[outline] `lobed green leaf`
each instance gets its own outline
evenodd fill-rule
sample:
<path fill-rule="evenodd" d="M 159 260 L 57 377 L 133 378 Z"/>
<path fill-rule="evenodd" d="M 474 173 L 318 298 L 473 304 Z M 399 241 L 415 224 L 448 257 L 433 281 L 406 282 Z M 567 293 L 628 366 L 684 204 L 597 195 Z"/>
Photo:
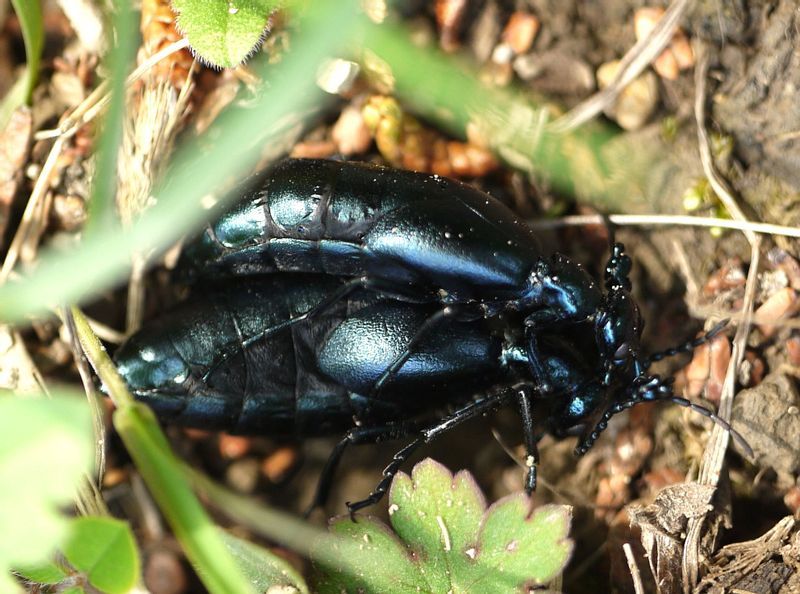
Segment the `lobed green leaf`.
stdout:
<path fill-rule="evenodd" d="M 389 497 L 390 520 L 396 534 L 374 518 L 359 519 L 356 524 L 346 517 L 335 521 L 330 528 L 333 533 L 359 545 L 357 550 L 349 549 L 357 557 L 348 559 L 349 565 L 360 568 L 356 575 L 345 568 L 316 563 L 323 576 L 318 581 L 320 592 L 447 592 L 454 593 L 480 592 L 501 594 L 547 583 L 563 571 L 572 551 L 572 543 L 568 537 L 571 513 L 568 506 L 544 506 L 531 513 L 529 498 L 521 494 L 506 497 L 487 509 L 486 502 L 472 476 L 463 470 L 454 476 L 443 466 L 429 459 L 415 465 L 410 477 L 400 472 L 394 480 Z"/>

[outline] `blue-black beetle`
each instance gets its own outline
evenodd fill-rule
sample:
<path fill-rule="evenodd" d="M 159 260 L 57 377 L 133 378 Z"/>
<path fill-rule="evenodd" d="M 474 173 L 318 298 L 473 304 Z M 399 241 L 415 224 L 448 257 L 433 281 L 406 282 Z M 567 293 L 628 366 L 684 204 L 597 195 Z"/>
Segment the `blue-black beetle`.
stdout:
<path fill-rule="evenodd" d="M 347 444 L 417 435 L 386 468 L 384 479 L 369 498 L 350 506 L 352 511 L 378 500 L 401 463 L 416 447 L 462 421 L 516 399 L 521 412 L 528 456 L 527 491 L 535 487 L 536 444 L 542 429 L 559 435 L 584 429 L 575 452 L 585 453 L 615 413 L 640 401 L 667 399 L 697 409 L 731 429 L 711 413 L 673 395 L 668 381 L 645 373 L 652 360 L 691 349 L 715 333 L 647 359 L 640 354 L 641 319 L 630 294 L 630 260 L 616 243 L 605 271 L 605 293 L 580 266 L 561 255 L 544 256 L 533 233 L 500 203 L 471 187 L 438 177 L 328 161 L 291 160 L 249 182 L 241 202 L 209 227 L 184 251 L 183 276 L 203 281 L 228 277 L 233 286 L 190 302 L 170 317 L 146 327 L 116 354 L 123 374 L 137 397 L 151 403 L 164 420 L 237 432 L 309 437 L 349 430 L 332 455 L 321 480 L 317 501 L 323 500 L 337 462 Z M 455 411 L 443 417 L 443 407 Z"/>
<path fill-rule="evenodd" d="M 186 247 L 183 267 L 188 277 L 257 274 L 280 272 L 315 272 L 352 279 L 320 309 L 357 288 L 369 288 L 399 300 L 442 304 L 423 331 L 432 329 L 445 316 L 472 319 L 495 316 L 504 311 L 522 312 L 532 355 L 530 363 L 542 392 L 550 390 L 536 354 L 536 337 L 545 329 L 589 321 L 605 367 L 604 382 L 610 386 L 614 372 L 637 378 L 642 372 L 639 345 L 642 326 L 638 308 L 629 295 L 631 263 L 620 244 L 615 244 L 605 272 L 606 293 L 582 267 L 561 254 L 544 254 L 533 231 L 502 203 L 468 185 L 438 176 L 382 168 L 366 164 L 297 159 L 283 161 L 273 169 L 246 181 L 240 202 L 207 228 L 200 238 Z M 402 363 L 401 356 L 377 382 L 377 389 Z"/>
<path fill-rule="evenodd" d="M 347 282 L 325 275 L 279 274 L 241 279 L 199 292 L 171 313 L 151 322 L 117 351 L 114 359 L 135 397 L 149 404 L 164 422 L 240 433 L 301 438 L 347 433 L 334 450 L 320 480 L 313 506 L 324 503 L 337 464 L 347 445 L 414 436 L 413 440 L 395 455 L 379 485 L 367 499 L 350 505 L 351 512 L 378 501 L 402 463 L 413 450 L 462 422 L 516 400 L 522 416 L 531 475 L 535 478 L 536 444 L 543 431 L 562 438 L 590 424 L 593 429 L 576 450 L 585 452 L 614 413 L 642 401 L 669 400 L 695 409 L 731 429 L 710 412 L 672 395 L 669 384 L 654 376 L 641 376 L 628 385 L 613 387 L 614 399 L 602 379 L 603 364 L 589 339 L 592 327 L 577 325 L 566 333 L 542 333 L 539 337 L 539 364 L 551 389 L 545 397 L 530 373 L 529 349 L 514 325 L 482 319 L 467 321 L 445 318 L 434 333 L 427 333 L 377 394 L 373 388 L 386 369 L 415 339 L 437 305 L 411 304 L 364 290 L 353 292 L 314 317 L 295 324 L 294 320 L 323 303 Z M 707 337 L 655 356 L 655 358 L 691 349 Z"/>
<path fill-rule="evenodd" d="M 355 291 L 301 324 L 291 322 L 335 294 L 347 281 L 326 275 L 280 274 L 242 279 L 199 292 L 173 312 L 151 322 L 117 351 L 114 359 L 135 397 L 151 405 L 161 420 L 171 423 L 249 434 L 302 438 L 347 433 L 334 451 L 321 479 L 314 505 L 324 502 L 336 466 L 346 445 L 415 436 L 414 440 L 394 457 L 383 480 L 369 498 L 349 506 L 352 511 L 378 501 L 400 465 L 415 448 L 464 421 L 516 400 L 522 413 L 532 475 L 536 467 L 536 442 L 544 430 L 560 437 L 572 433 L 593 414 L 606 396 L 599 356 L 587 345 L 573 346 L 582 329 L 574 328 L 573 336 L 544 332 L 539 338 L 541 367 L 551 388 L 546 398 L 540 397 L 539 385 L 531 379 L 528 348 L 512 325 L 499 325 L 483 319 L 468 321 L 447 318 L 417 342 L 413 351 L 377 394 L 372 389 L 385 370 L 405 350 L 438 306 L 434 304 L 411 304 L 365 290 Z M 672 397 L 668 385 L 658 381 L 620 389 L 615 405 Z"/>

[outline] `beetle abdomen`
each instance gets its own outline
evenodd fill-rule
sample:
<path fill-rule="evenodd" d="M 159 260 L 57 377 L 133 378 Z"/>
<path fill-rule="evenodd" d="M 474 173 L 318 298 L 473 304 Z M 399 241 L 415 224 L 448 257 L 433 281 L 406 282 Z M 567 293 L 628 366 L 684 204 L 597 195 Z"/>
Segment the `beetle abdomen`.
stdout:
<path fill-rule="evenodd" d="M 321 433 L 336 431 L 353 423 L 347 389 L 315 373 L 313 361 L 298 355 L 304 350 L 296 344 L 296 329 L 283 327 L 288 320 L 311 308 L 341 283 L 335 279 L 297 277 L 238 283 L 234 290 L 220 288 L 194 297 L 170 314 L 151 323 L 119 349 L 115 357 L 120 371 L 135 396 L 151 405 L 162 420 L 178 424 L 250 434 L 257 433 L 276 435 L 308 434 L 307 421 L 301 411 L 308 407 L 298 395 L 321 398 L 332 412 L 317 429 Z M 316 383 L 315 391 L 304 390 L 300 383 Z M 323 326 L 314 326 L 321 334 Z"/>
<path fill-rule="evenodd" d="M 318 160 L 285 160 L 272 171 L 250 180 L 242 202 L 211 226 L 184 254 L 188 266 L 205 274 L 246 274 L 282 271 L 313 272 L 345 276 L 369 275 L 399 284 L 420 284 L 456 294 L 462 299 L 506 300 L 516 298 L 541 250 L 532 231 L 507 208 L 489 196 L 465 184 L 435 176 L 386 169 L 368 165 Z"/>
<path fill-rule="evenodd" d="M 375 397 L 384 402 L 396 402 L 409 412 L 435 407 L 461 395 L 461 400 L 466 400 L 476 392 L 493 384 L 501 372 L 502 339 L 490 333 L 481 320 L 469 323 L 445 318 L 416 345 L 401 367 L 392 374 Z M 405 351 L 435 309 L 386 299 L 349 314 L 326 338 L 319 348 L 318 365 L 321 372 L 356 393 L 369 396 L 382 375 Z"/>
<path fill-rule="evenodd" d="M 239 281 L 233 288 L 218 288 L 188 300 L 180 309 L 152 323 L 131 338 L 116 354 L 117 366 L 137 398 L 150 404 L 162 420 L 172 423 L 249 434 L 313 436 L 332 434 L 351 426 L 354 418 L 367 422 L 384 422 L 405 418 L 452 401 L 468 399 L 476 390 L 493 385 L 501 371 L 501 339 L 490 332 L 481 321 L 463 322 L 446 319 L 417 345 L 403 364 L 380 391 L 372 390 L 380 377 L 405 350 L 437 306 L 423 306 L 383 299 L 367 292 L 342 301 L 311 320 L 289 325 L 291 319 L 311 309 L 342 284 L 341 280 L 321 275 L 283 275 Z"/>

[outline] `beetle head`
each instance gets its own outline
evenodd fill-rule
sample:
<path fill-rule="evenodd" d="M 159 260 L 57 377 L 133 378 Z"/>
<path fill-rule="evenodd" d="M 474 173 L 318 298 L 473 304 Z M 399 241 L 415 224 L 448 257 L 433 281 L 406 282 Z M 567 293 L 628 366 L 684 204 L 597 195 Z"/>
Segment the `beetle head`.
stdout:
<path fill-rule="evenodd" d="M 643 328 L 643 323 L 639 309 L 627 290 L 619 288 L 609 292 L 604 299 L 604 303 L 595 319 L 595 337 L 604 370 L 603 384 L 608 385 L 612 382 L 612 375 L 622 375 L 629 382 L 641 375 L 644 369 L 640 352 L 640 340 Z M 621 381 L 626 382 L 621 376 Z"/>
<path fill-rule="evenodd" d="M 567 320 L 575 322 L 582 321 L 593 315 L 602 302 L 602 295 L 597 283 L 582 267 L 565 256 L 555 253 L 550 260 L 540 259 L 535 265 L 528 278 L 528 288 L 524 302 L 534 303 L 547 313 L 541 317 L 551 322 Z"/>

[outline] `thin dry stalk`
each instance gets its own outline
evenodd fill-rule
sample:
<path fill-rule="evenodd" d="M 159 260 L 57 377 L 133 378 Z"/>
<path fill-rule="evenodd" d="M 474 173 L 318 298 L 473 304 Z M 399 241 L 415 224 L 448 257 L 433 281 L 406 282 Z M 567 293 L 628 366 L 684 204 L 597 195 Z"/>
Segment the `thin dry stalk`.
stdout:
<path fill-rule="evenodd" d="M 607 217 L 600 215 L 578 215 L 546 220 L 528 220 L 527 224 L 535 229 L 553 229 L 568 226 L 603 225 L 608 221 L 618 226 L 690 226 L 711 228 L 715 227 L 754 233 L 800 238 L 800 228 L 755 222 L 747 220 L 738 220 L 709 217 L 700 217 L 688 215 L 628 215 L 614 214 Z"/>
<path fill-rule="evenodd" d="M 167 78 L 158 81 L 148 78 L 132 101 L 132 106 L 124 123 L 123 136 L 118 163 L 119 181 L 117 192 L 117 205 L 123 227 L 129 227 L 155 200 L 152 194 L 154 182 L 161 179 L 177 135 L 187 115 L 191 86 L 191 71 L 179 95 Z M 140 327 L 144 308 L 144 278 L 150 254 L 136 253 L 133 257 L 128 293 L 126 333 L 131 333 Z"/>
<path fill-rule="evenodd" d="M 38 236 L 31 231 L 37 226 L 37 215 L 43 211 L 40 207 L 49 189 L 51 179 L 56 170 L 59 156 L 65 139 L 57 138 L 44 164 L 35 184 L 16 232 L 11 242 L 0 272 L 0 285 L 5 283 L 23 251 L 31 248 L 30 243 L 31 239 Z"/>
<path fill-rule="evenodd" d="M 95 441 L 95 466 L 97 474 L 97 484 L 92 478 L 87 479 L 96 488 L 102 482 L 106 466 L 106 434 L 104 418 L 105 412 L 100 397 L 95 389 L 92 372 L 76 334 L 74 319 L 68 309 L 62 311 L 63 329 L 66 334 L 65 340 L 70 347 L 90 407 Z"/>
<path fill-rule="evenodd" d="M 698 142 L 702 166 L 707 179 L 714 191 L 733 218 L 747 222 L 747 218 L 734 197 L 729 185 L 718 172 L 714 163 L 707 131 L 705 125 L 706 84 L 708 68 L 708 53 L 705 46 L 702 42 L 697 42 L 695 53 L 698 57 L 695 69 L 695 100 L 694 109 L 698 138 Z M 744 229 L 745 234 L 751 245 L 755 240 L 755 233 L 748 229 Z"/>
<path fill-rule="evenodd" d="M 623 544 L 623 549 L 629 569 L 633 583 L 635 594 L 645 594 L 645 592 L 641 576 L 629 542 L 628 543 Z"/>
<path fill-rule="evenodd" d="M 56 129 L 41 131 L 33 135 L 36 140 L 58 137 L 72 137 L 81 127 L 94 119 L 110 101 L 110 94 L 108 90 L 108 83 L 104 81 L 66 117 Z M 160 61 L 180 51 L 189 47 L 188 41 L 184 38 L 166 47 L 152 55 L 135 69 L 126 79 L 126 86 L 129 88 L 146 74 Z"/>
<path fill-rule="evenodd" d="M 737 371 L 744 357 L 747 337 L 751 328 L 760 259 L 761 236 L 756 235 L 751 245 L 751 256 L 742 311 L 744 319 L 738 327 L 733 340 L 731 358 L 721 392 L 718 415 L 729 422 L 731 416 Z M 718 485 L 725 454 L 730 436 L 728 432 L 715 424 L 704 453 L 697 482 L 703 485 Z M 700 553 L 700 543 L 705 517 L 689 518 L 682 567 L 684 591 L 688 593 L 698 581 Z"/>
<path fill-rule="evenodd" d="M 0 285 L 5 283 L 19 259 L 22 252 L 36 249 L 30 242 L 38 242 L 38 235 L 31 232 L 36 226 L 37 213 L 41 212 L 41 203 L 45 197 L 66 141 L 84 125 L 98 115 L 110 100 L 107 83 L 103 82 L 71 113 L 63 119 L 62 124 L 55 130 L 41 132 L 34 135 L 37 140 L 51 138 L 55 139 L 29 198 L 19 226 L 0 269 Z M 159 61 L 188 46 L 187 40 L 182 40 L 165 48 L 151 57 L 136 69 L 127 79 L 128 87 L 138 80 Z"/>
<path fill-rule="evenodd" d="M 672 40 L 674 32 L 689 3 L 689 0 L 674 0 L 668 9 L 651 32 L 636 43 L 625 55 L 620 62 L 619 71 L 610 84 L 604 89 L 596 93 L 553 122 L 549 127 L 552 133 L 565 133 L 573 130 L 596 116 L 612 105 L 621 91 L 637 77 L 652 61 L 656 59 Z"/>
<path fill-rule="evenodd" d="M 747 338 L 752 324 L 762 237 L 751 230 L 745 228 L 744 233 L 751 245 L 751 256 L 742 311 L 744 317 L 733 339 L 731 360 L 728 366 L 720 398 L 718 413 L 721 418 L 729 421 L 732 410 L 737 371 L 744 357 Z M 698 141 L 703 169 L 713 189 L 734 219 L 746 221 L 747 217 L 738 205 L 727 183 L 716 170 L 710 148 L 708 135 L 705 128 L 706 81 L 708 68 L 708 54 L 703 44 L 698 44 L 698 57 L 695 73 L 696 92 L 694 109 L 698 132 Z M 714 426 L 704 453 L 697 483 L 717 487 L 730 435 L 718 426 Z M 689 593 L 699 579 L 700 545 L 705 516 L 689 519 L 682 561 L 682 574 L 684 591 Z"/>

